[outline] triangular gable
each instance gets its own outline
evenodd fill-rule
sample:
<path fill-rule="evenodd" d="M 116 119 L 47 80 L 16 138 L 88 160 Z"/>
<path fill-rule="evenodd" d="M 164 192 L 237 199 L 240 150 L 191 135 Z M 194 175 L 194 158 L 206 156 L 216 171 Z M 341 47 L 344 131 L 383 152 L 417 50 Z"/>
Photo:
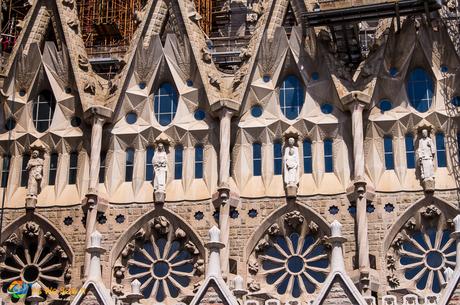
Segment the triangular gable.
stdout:
<path fill-rule="evenodd" d="M 97 282 L 92 280 L 87 280 L 84 284 L 81 289 L 79 289 L 78 293 L 71 303 L 70 305 L 78 305 L 82 304 L 89 305 L 115 305 L 107 289 L 101 284 Z"/>
<path fill-rule="evenodd" d="M 204 282 L 192 300 L 190 305 L 202 305 L 206 304 L 225 305 L 239 305 L 238 302 L 231 292 L 224 280 L 222 278 L 218 278 L 211 276 L 206 278 Z"/>
<path fill-rule="evenodd" d="M 368 305 L 349 277 L 345 275 L 340 271 L 335 271 L 330 274 L 326 280 L 318 296 L 312 305 L 330 305 L 339 303 L 343 305 Z"/>
<path fill-rule="evenodd" d="M 455 272 L 453 274 L 451 279 L 447 281 L 447 285 L 439 300 L 438 305 L 456 305 L 460 304 L 460 268 L 456 268 Z"/>

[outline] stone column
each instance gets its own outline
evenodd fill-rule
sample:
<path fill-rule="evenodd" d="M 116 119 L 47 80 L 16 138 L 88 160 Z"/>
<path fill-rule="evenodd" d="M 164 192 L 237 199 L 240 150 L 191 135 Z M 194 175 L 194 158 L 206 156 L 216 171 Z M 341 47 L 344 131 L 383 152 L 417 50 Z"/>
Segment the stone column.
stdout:
<path fill-rule="evenodd" d="M 97 194 L 97 192 L 99 181 L 98 182 L 100 163 L 100 157 L 102 141 L 102 129 L 105 122 L 105 118 L 95 114 L 93 117 L 92 127 L 91 142 L 90 167 L 89 179 L 89 183 L 88 194 Z"/>
<path fill-rule="evenodd" d="M 220 235 L 221 231 L 214 225 L 209 231 L 209 235 L 210 241 L 204 245 L 209 249 L 209 257 L 207 270 L 206 274 L 206 278 L 212 276 L 216 278 L 222 278 L 220 262 L 220 250 L 226 246 L 220 241 Z"/>
<path fill-rule="evenodd" d="M 233 112 L 227 108 L 222 108 L 219 114 L 220 124 L 220 136 L 219 169 L 219 188 L 228 188 L 229 184 L 228 180 L 230 176 L 230 150 L 231 128 L 231 119 L 233 115 Z"/>
<path fill-rule="evenodd" d="M 459 213 L 453 220 L 455 227 L 455 232 L 451 233 L 452 236 L 455 240 L 456 238 L 456 262 L 460 262 L 460 215 Z M 459 270 L 460 268 L 460 264 L 456 264 L 455 269 L 455 270 Z"/>
<path fill-rule="evenodd" d="M 342 225 L 336 220 L 334 220 L 331 225 L 331 238 L 330 236 L 329 241 L 332 247 L 331 256 L 331 271 L 340 271 L 345 272 L 345 267 L 343 254 L 342 245 L 346 240 L 342 235 L 341 231 Z"/>

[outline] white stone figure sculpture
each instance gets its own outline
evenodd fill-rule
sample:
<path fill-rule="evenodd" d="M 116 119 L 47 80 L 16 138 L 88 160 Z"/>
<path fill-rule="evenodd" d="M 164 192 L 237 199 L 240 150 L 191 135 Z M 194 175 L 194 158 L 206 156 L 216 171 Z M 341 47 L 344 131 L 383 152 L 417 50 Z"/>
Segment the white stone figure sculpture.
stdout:
<path fill-rule="evenodd" d="M 158 192 L 163 193 L 165 192 L 166 181 L 168 169 L 167 166 L 167 154 L 162 143 L 159 143 L 157 149 L 155 153 L 152 161 L 154 170 L 154 181 L 153 186 L 156 193 Z"/>
<path fill-rule="evenodd" d="M 34 197 L 38 195 L 40 191 L 40 187 L 41 183 L 44 160 L 39 157 L 39 152 L 36 150 L 34 150 L 31 155 L 31 159 L 27 163 L 26 169 L 28 172 L 28 196 Z"/>
<path fill-rule="evenodd" d="M 295 141 L 292 137 L 288 139 L 288 145 L 285 149 L 283 158 L 284 158 L 283 162 L 284 170 L 284 181 L 287 186 L 297 186 L 299 177 L 298 171 L 299 167 L 299 157 L 298 148 L 294 146 Z"/>
<path fill-rule="evenodd" d="M 420 164 L 421 177 L 424 182 L 428 180 L 433 180 L 435 175 L 434 170 L 434 166 L 433 161 L 435 154 L 435 147 L 432 140 L 428 135 L 427 129 L 422 129 L 422 137 L 419 141 L 419 146 L 417 151 L 419 164 Z"/>

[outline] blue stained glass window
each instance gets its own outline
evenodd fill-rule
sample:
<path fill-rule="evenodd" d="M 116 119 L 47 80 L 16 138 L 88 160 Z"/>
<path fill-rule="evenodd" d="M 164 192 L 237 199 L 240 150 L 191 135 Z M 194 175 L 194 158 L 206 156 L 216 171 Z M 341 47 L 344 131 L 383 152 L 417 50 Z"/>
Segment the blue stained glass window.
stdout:
<path fill-rule="evenodd" d="M 154 110 L 155 116 L 160 125 L 165 126 L 170 124 L 174 117 L 176 113 L 178 104 L 178 95 L 176 90 L 174 86 L 170 83 L 163 83 L 158 89 L 154 97 Z"/>
<path fill-rule="evenodd" d="M 195 146 L 195 178 L 203 178 L 203 167 L 204 153 L 204 149 L 202 145 L 199 145 Z"/>
<path fill-rule="evenodd" d="M 263 112 L 263 108 L 259 105 L 256 105 L 251 108 L 251 115 L 254 117 L 259 117 L 261 116 Z"/>
<path fill-rule="evenodd" d="M 261 176 L 262 162 L 262 153 L 261 149 L 262 147 L 260 143 L 253 143 L 253 176 Z"/>
<path fill-rule="evenodd" d="M 414 142 L 414 138 L 412 134 L 407 134 L 405 137 L 406 157 L 407 168 L 413 169 L 414 167 L 415 169 L 415 153 Z"/>
<path fill-rule="evenodd" d="M 104 183 L 105 181 L 106 162 L 107 153 L 108 152 L 101 152 L 100 157 L 100 161 L 99 178 L 99 183 Z"/>
<path fill-rule="evenodd" d="M 55 104 L 56 104 L 54 96 L 51 91 L 46 90 L 42 90 L 33 103 L 33 120 L 35 127 L 37 131 L 42 132 L 46 131 L 49 127 L 51 123 L 55 108 Z"/>
<path fill-rule="evenodd" d="M 137 119 L 137 114 L 134 112 L 128 112 L 130 113 L 126 114 L 126 118 L 125 116 L 126 121 L 128 124 L 132 124 L 136 123 Z"/>
<path fill-rule="evenodd" d="M 451 100 L 452 104 L 456 107 L 460 107 L 460 96 L 457 96 L 455 97 Z"/>
<path fill-rule="evenodd" d="M 25 187 L 27 186 L 28 178 L 28 173 L 26 168 L 27 166 L 27 164 L 30 159 L 30 155 L 28 154 L 24 154 L 23 156 L 21 172 L 21 178 L 20 185 L 21 187 Z"/>
<path fill-rule="evenodd" d="M 153 162 L 152 160 L 154 156 L 154 148 L 150 146 L 146 148 L 146 167 L 145 180 L 148 181 L 152 181 L 153 179 L 154 173 Z"/>
<path fill-rule="evenodd" d="M 4 155 L 3 158 L 2 166 L 1 179 L 1 184 L 0 186 L 4 188 L 5 187 L 7 186 L 8 182 L 9 171 L 11 159 L 11 156 L 7 155 Z"/>
<path fill-rule="evenodd" d="M 295 119 L 299 114 L 303 105 L 304 99 L 304 90 L 303 86 L 301 82 L 297 77 L 293 75 L 288 75 L 284 80 L 280 89 L 280 95 L 279 97 L 281 110 L 284 115 L 289 119 Z"/>
<path fill-rule="evenodd" d="M 395 67 L 391 67 L 389 70 L 389 73 L 391 77 L 395 77 L 397 75 L 398 71 L 399 70 Z"/>
<path fill-rule="evenodd" d="M 271 77 L 268 75 L 264 75 L 263 77 L 263 81 L 266 83 L 268 83 L 270 81 Z"/>
<path fill-rule="evenodd" d="M 304 169 L 304 173 L 312 173 L 312 151 L 311 142 L 309 139 L 305 139 L 303 142 L 303 155 Z"/>
<path fill-rule="evenodd" d="M 273 147 L 274 151 L 274 174 L 277 175 L 281 175 L 282 173 L 282 144 L 279 142 L 275 142 Z"/>
<path fill-rule="evenodd" d="M 197 109 L 194 114 L 194 118 L 199 121 L 204 120 L 206 115 L 204 111 L 201 109 Z"/>
<path fill-rule="evenodd" d="M 76 152 L 72 152 L 70 153 L 69 164 L 69 169 L 68 184 L 75 184 L 76 182 L 78 167 L 78 153 Z"/>
<path fill-rule="evenodd" d="M 179 145 L 178 144 L 175 148 L 175 158 L 174 163 L 175 161 L 175 167 L 174 178 L 177 179 L 182 179 L 183 160 L 183 146 Z"/>
<path fill-rule="evenodd" d="M 332 113 L 333 109 L 333 106 L 330 104 L 326 104 L 328 103 L 321 105 L 321 107 L 320 107 L 323 114 L 328 114 Z"/>
<path fill-rule="evenodd" d="M 133 148 L 129 148 L 127 149 L 126 150 L 126 155 L 125 174 L 125 181 L 128 182 L 132 181 L 133 177 L 134 161 L 134 150 Z"/>
<path fill-rule="evenodd" d="M 325 168 L 325 172 L 328 173 L 333 172 L 333 141 L 330 139 L 325 139 L 324 142 L 324 156 Z"/>
<path fill-rule="evenodd" d="M 385 168 L 388 170 L 394 169 L 393 147 L 393 138 L 390 136 L 385 136 L 384 139 L 384 154 Z"/>
<path fill-rule="evenodd" d="M 436 140 L 437 162 L 438 167 L 446 167 L 447 163 L 446 156 L 446 151 L 445 147 L 444 134 L 442 133 L 436 133 Z"/>
<path fill-rule="evenodd" d="M 57 172 L 58 162 L 58 154 L 56 153 L 52 153 L 50 156 L 49 174 L 48 181 L 48 185 L 55 185 L 56 176 Z"/>
<path fill-rule="evenodd" d="M 434 90 L 434 86 L 433 81 L 431 77 L 426 71 L 421 68 L 415 68 L 410 74 L 407 83 L 407 92 L 410 103 L 413 108 L 420 112 L 426 112 L 431 106 L 433 95 Z"/>
<path fill-rule="evenodd" d="M 319 74 L 318 72 L 314 72 L 311 74 L 311 78 L 314 82 L 315 81 L 319 80 Z"/>
<path fill-rule="evenodd" d="M 384 99 L 382 100 L 381 100 L 379 104 L 379 108 L 381 111 L 383 113 L 392 109 L 392 105 L 391 101 Z"/>

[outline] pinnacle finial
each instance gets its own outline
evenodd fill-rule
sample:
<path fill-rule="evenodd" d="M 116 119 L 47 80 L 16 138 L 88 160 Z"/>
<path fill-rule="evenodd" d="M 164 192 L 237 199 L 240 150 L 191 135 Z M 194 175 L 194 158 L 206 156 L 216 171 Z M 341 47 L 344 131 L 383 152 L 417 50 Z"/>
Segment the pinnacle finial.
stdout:
<path fill-rule="evenodd" d="M 220 242 L 220 230 L 215 226 L 214 226 L 209 230 L 209 235 L 211 243 L 212 242 Z"/>
<path fill-rule="evenodd" d="M 95 230 L 91 235 L 91 247 L 101 247 L 102 235 L 99 231 Z"/>
<path fill-rule="evenodd" d="M 334 237 L 341 237 L 342 235 L 341 231 L 342 225 L 336 220 L 335 220 L 331 223 L 330 228 L 331 226 L 331 236 Z"/>
<path fill-rule="evenodd" d="M 456 232 L 460 232 L 460 214 L 456 216 L 453 220 L 455 226 L 455 230 Z"/>

